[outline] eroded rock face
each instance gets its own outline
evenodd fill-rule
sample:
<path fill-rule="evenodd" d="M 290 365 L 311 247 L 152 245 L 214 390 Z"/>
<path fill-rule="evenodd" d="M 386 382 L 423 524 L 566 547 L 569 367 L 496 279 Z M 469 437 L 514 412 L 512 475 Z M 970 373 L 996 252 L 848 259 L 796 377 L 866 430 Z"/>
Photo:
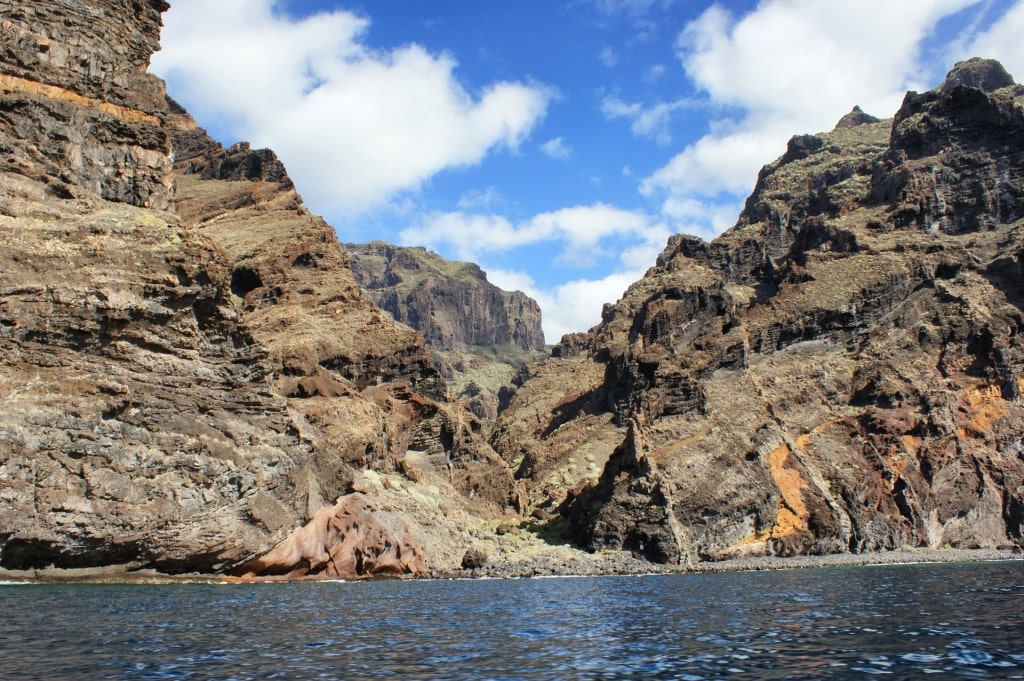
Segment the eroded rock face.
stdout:
<path fill-rule="evenodd" d="M 356 279 L 368 298 L 399 321 L 420 332 L 432 350 L 437 367 L 459 398 L 465 400 L 477 416 L 490 423 L 505 406 L 525 362 L 541 358 L 544 345 L 540 308 L 536 302 L 521 292 L 504 291 L 488 282 L 485 273 L 476 264 L 447 261 L 426 249 L 394 246 L 383 242 L 373 242 L 366 244 L 346 244 L 351 256 L 350 265 Z"/>
<path fill-rule="evenodd" d="M 310 520 L 331 512 L 335 529 L 351 539 L 342 517 L 362 518 L 373 509 L 338 511 L 332 501 L 351 492 L 361 470 L 410 476 L 409 485 L 388 488 L 414 526 L 423 498 L 412 477 L 444 492 L 453 513 L 497 514 L 519 503 L 519 492 L 507 467 L 486 444 L 477 419 L 454 403 L 420 336 L 364 300 L 332 228 L 305 210 L 280 161 L 268 150 L 219 146 L 163 94 L 163 84 L 144 72 L 159 29 L 160 2 L 0 3 L 3 36 L 0 143 L 7 155 L 0 167 L 0 567 L 18 569 L 120 565 L 178 571 L 227 571 L 271 550 Z M 342 541 L 331 551 L 331 563 L 368 574 L 398 570 L 369 546 L 393 540 L 387 533 Z M 410 544 L 402 549 L 402 572 L 419 573 L 426 558 Z M 271 571 L 288 570 L 277 557 Z"/>
<path fill-rule="evenodd" d="M 146 73 L 151 54 L 158 48 L 160 15 L 168 6 L 161 0 L 106 0 L 100 3 L 59 2 L 29 3 L 1 0 L 0 5 L 0 144 L 6 158 L 5 170 L 45 184 L 48 195 L 64 199 L 90 195 L 143 207 L 166 209 L 170 190 L 170 140 L 161 123 L 166 111 L 163 82 Z"/>
<path fill-rule="evenodd" d="M 379 242 L 365 244 L 346 244 L 351 256 L 351 266 L 357 281 L 377 305 L 390 313 L 399 321 L 419 331 L 430 345 L 443 350 L 460 350 L 513 346 L 526 351 L 544 351 L 544 341 L 540 309 L 536 302 L 521 292 L 504 291 L 489 283 L 477 264 L 447 261 L 422 248 L 401 247 Z"/>
<path fill-rule="evenodd" d="M 355 579 L 379 576 L 425 576 L 426 570 L 422 550 L 411 536 L 405 523 L 394 514 L 381 510 L 369 497 L 356 493 L 340 498 L 335 505 L 322 508 L 306 525 L 295 531 L 267 553 L 234 569 L 234 573 L 247 578 L 282 575 L 290 577 L 322 576 L 345 579 Z"/>
<path fill-rule="evenodd" d="M 650 273 L 633 285 L 585 338 L 572 338 L 524 385 L 495 430 L 495 445 L 528 484 L 530 500 L 570 516 L 578 538 L 592 548 L 627 548 L 663 562 L 687 562 L 751 554 L 858 552 L 914 546 L 990 547 L 1024 542 L 1024 481 L 1020 264 L 1024 234 L 1024 89 L 1003 77 L 997 64 L 973 61 L 956 67 L 945 84 L 927 94 L 910 93 L 893 121 L 877 121 L 854 110 L 830 133 L 794 137 L 781 159 L 764 168 L 736 226 L 709 244 L 690 237 L 674 237 Z M 580 469 L 587 456 L 608 456 L 599 476 Z M 555 474 L 576 487 L 567 492 L 549 483 Z M 551 404 L 550 416 L 537 420 L 536 401 Z M 586 451 L 594 442 L 608 442 L 600 452 Z"/>

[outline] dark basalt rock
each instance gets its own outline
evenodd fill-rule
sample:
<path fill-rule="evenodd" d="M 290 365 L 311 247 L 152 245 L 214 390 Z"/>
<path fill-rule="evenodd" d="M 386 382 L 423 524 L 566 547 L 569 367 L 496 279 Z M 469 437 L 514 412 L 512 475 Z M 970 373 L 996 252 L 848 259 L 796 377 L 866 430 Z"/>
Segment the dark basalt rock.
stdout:
<path fill-rule="evenodd" d="M 1013 78 L 999 62 L 990 59 L 972 58 L 962 62 L 958 62 L 948 74 L 940 89 L 949 90 L 957 86 L 961 86 L 979 89 L 985 92 L 992 92 L 1002 88 L 1015 86 L 1015 82 Z"/>
<path fill-rule="evenodd" d="M 579 541 L 592 549 L 628 549 L 656 561 L 683 563 L 739 556 L 878 551 L 910 546 L 993 547 L 1023 543 L 1019 513 L 1024 495 L 1022 376 L 1020 239 L 1024 231 L 1024 88 L 1014 85 L 997 63 L 974 60 L 957 65 L 941 87 L 923 94 L 909 93 L 893 121 L 876 121 L 856 109 L 828 134 L 794 136 L 782 157 L 762 170 L 736 226 L 711 243 L 675 236 L 646 277 L 633 284 L 586 337 L 572 338 L 522 385 L 496 429 L 495 444 L 503 457 L 531 462 L 518 471 L 534 504 L 555 504 Z M 550 479 L 560 476 L 576 483 L 572 489 L 551 487 Z M 602 464 L 597 472 L 579 472 L 588 456 Z M 547 413 L 532 404 L 558 405 Z"/>

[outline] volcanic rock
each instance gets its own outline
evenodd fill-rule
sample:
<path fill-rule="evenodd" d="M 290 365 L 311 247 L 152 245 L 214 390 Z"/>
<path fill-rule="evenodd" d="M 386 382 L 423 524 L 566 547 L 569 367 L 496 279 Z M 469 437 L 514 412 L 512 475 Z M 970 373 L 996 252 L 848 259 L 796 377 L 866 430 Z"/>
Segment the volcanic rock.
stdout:
<path fill-rule="evenodd" d="M 469 570 L 478 569 L 484 567 L 487 563 L 488 558 L 486 553 L 483 549 L 477 548 L 472 548 L 467 550 L 462 559 L 461 564 L 462 569 Z"/>
<path fill-rule="evenodd" d="M 1024 243 L 1024 91 L 995 62 L 973 60 L 956 66 L 943 85 L 927 93 L 909 93 L 892 121 L 874 121 L 853 111 L 832 132 L 794 137 L 782 158 L 764 168 L 736 226 L 709 244 L 688 236 L 673 237 L 654 268 L 631 287 L 584 338 L 572 337 L 526 380 L 495 428 L 493 443 L 527 485 L 528 500 L 570 518 L 576 539 L 593 549 L 629 549 L 659 562 L 686 563 L 747 555 L 864 552 L 915 546 L 993 547 L 1024 542 L 1024 434 L 1021 271 Z"/>
<path fill-rule="evenodd" d="M 0 28 L 4 36 L 0 79 L 0 277 L 0 568 L 89 567 L 115 564 L 168 571 L 227 571 L 240 565 L 261 566 L 256 572 L 315 571 L 304 553 L 292 567 L 282 564 L 283 541 L 314 519 L 331 519 L 330 565 L 337 574 L 422 573 L 424 564 L 466 546 L 459 533 L 486 517 L 517 509 L 522 499 L 510 471 L 483 439 L 479 420 L 454 401 L 420 336 L 365 300 L 348 267 L 348 257 L 329 225 L 308 213 L 276 155 L 241 144 L 224 150 L 164 95 L 162 82 L 144 73 L 159 30 L 163 1 L 16 3 L 0 0 Z M 355 532 L 377 502 L 347 497 L 367 474 L 380 472 L 389 484 L 371 493 L 390 496 L 408 523 L 408 537 L 397 520 Z M 437 536 L 417 523 L 434 523 L 440 508 L 463 524 L 451 524 L 427 556 L 417 552 L 415 536 Z"/>
<path fill-rule="evenodd" d="M 150 56 L 159 46 L 160 15 L 168 6 L 161 0 L 107 0 L 94 6 L 70 2 L 29 3 L 0 0 L 0 87 L 5 105 L 0 109 L 0 146 L 5 158 L 4 171 L 41 183 L 50 197 L 69 199 L 85 194 L 154 209 L 166 209 L 170 191 L 170 143 L 160 119 L 165 109 L 163 82 L 146 73 Z"/>
<path fill-rule="evenodd" d="M 334 506 L 324 507 L 303 527 L 295 531 L 267 553 L 236 568 L 232 571 L 246 578 L 280 575 L 291 577 L 322 576 L 345 579 L 354 579 L 377 576 L 424 576 L 426 571 L 422 550 L 411 536 L 402 519 L 377 507 L 368 497 L 357 493 L 340 498 Z"/>
<path fill-rule="evenodd" d="M 394 246 L 380 241 L 366 244 L 345 244 L 351 256 L 350 266 L 366 297 L 397 320 L 420 332 L 431 349 L 438 369 L 459 397 L 467 402 L 478 417 L 489 423 L 504 408 L 525 362 L 542 358 L 544 339 L 541 323 L 541 310 L 535 301 L 519 291 L 506 292 L 488 282 L 485 273 L 475 264 L 448 261 L 423 248 Z"/>

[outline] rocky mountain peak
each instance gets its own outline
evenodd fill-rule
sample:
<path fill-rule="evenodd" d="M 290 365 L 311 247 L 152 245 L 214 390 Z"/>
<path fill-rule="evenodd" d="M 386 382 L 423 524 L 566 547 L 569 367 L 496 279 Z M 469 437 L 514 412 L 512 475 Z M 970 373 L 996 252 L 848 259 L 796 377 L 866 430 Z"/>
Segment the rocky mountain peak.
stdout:
<path fill-rule="evenodd" d="M 854 106 L 852 110 L 838 121 L 836 128 L 844 128 L 855 127 L 861 125 L 878 122 L 879 119 L 866 113 L 858 106 Z"/>
<path fill-rule="evenodd" d="M 652 269 L 605 312 L 601 324 L 533 370 L 498 423 L 494 440 L 500 454 L 517 461 L 531 504 L 571 519 L 577 538 L 592 548 L 631 548 L 659 561 L 683 563 L 742 555 L 876 551 L 904 546 L 1000 546 L 1024 543 L 1024 460 L 1018 455 L 1024 426 L 1021 264 L 1024 253 L 1024 89 L 1009 82 L 1001 65 L 972 59 L 956 66 L 945 84 L 925 93 L 909 93 L 892 121 L 870 120 L 856 109 L 832 132 L 794 136 L 780 158 L 764 167 L 736 225 L 709 244 L 693 237 L 673 238 Z"/>
<path fill-rule="evenodd" d="M 1012 76 L 1008 73 L 1000 62 L 990 59 L 972 58 L 961 62 L 957 62 L 947 75 L 944 83 L 940 86 L 940 90 L 949 90 L 956 86 L 961 86 L 979 89 L 985 92 L 992 92 L 1001 88 L 1014 86 L 1015 82 Z"/>

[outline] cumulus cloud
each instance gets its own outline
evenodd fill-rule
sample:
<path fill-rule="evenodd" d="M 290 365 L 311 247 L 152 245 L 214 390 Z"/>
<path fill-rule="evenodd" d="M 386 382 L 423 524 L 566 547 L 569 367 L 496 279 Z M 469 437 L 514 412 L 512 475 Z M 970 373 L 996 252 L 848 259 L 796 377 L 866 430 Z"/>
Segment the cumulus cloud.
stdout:
<path fill-rule="evenodd" d="M 645 270 L 641 269 L 619 271 L 599 279 L 578 279 L 548 288 L 539 287 L 530 275 L 519 271 L 485 268 L 490 282 L 506 290 L 520 290 L 536 300 L 542 309 L 542 322 L 546 343 L 556 344 L 564 334 L 587 330 L 599 322 L 604 304 L 616 302 L 631 283 L 640 278 Z"/>
<path fill-rule="evenodd" d="M 164 17 L 163 50 L 153 57 L 152 70 L 167 79 L 171 90 L 202 120 L 218 121 L 259 146 L 271 146 L 284 159 L 307 200 L 333 215 L 354 214 L 386 204 L 402 192 L 418 189 L 423 182 L 445 168 L 474 165 L 494 149 L 518 147 L 545 114 L 553 93 L 533 83 L 494 82 L 475 95 L 467 92 L 455 76 L 456 62 L 450 54 L 433 54 L 415 44 L 389 50 L 373 50 L 364 42 L 371 23 L 368 19 L 340 9 L 297 21 L 278 10 L 276 0 L 176 0 Z"/>
<path fill-rule="evenodd" d="M 519 223 L 513 223 L 502 215 L 460 212 L 434 213 L 423 215 L 416 224 L 400 232 L 401 243 L 445 249 L 456 253 L 456 257 L 476 261 L 491 253 L 503 253 L 539 243 L 560 242 L 560 251 L 554 260 L 555 264 L 573 267 L 591 267 L 599 261 L 611 258 L 615 253 L 609 251 L 606 242 L 613 239 L 625 239 L 632 245 L 639 243 L 661 247 L 670 233 L 668 226 L 641 212 L 625 210 L 602 203 L 586 206 L 576 206 L 539 214 Z"/>
<path fill-rule="evenodd" d="M 683 28 L 677 39 L 677 55 L 691 83 L 706 96 L 708 110 L 717 112 L 705 134 L 672 157 L 665 165 L 644 179 L 639 188 L 646 197 L 662 199 L 666 215 L 690 210 L 695 202 L 705 207 L 734 206 L 752 189 L 759 167 L 784 152 L 786 140 L 794 134 L 827 130 L 855 104 L 881 118 L 894 114 L 906 90 L 931 88 L 935 77 L 921 60 L 921 46 L 940 20 L 976 4 L 981 0 L 921 0 L 910 3 L 893 3 L 889 0 L 863 0 L 857 3 L 825 3 L 818 0 L 767 0 L 740 18 L 716 3 Z M 985 40 L 1008 47 L 1018 40 L 1021 28 L 1006 21 Z M 720 210 L 712 210 L 710 220 L 693 216 L 698 233 L 721 231 Z M 661 114 L 657 106 L 629 110 L 635 127 L 644 115 L 656 121 Z"/>
<path fill-rule="evenodd" d="M 572 157 L 572 150 L 563 137 L 556 137 L 541 144 L 540 148 L 543 153 L 553 159 L 564 160 Z"/>

